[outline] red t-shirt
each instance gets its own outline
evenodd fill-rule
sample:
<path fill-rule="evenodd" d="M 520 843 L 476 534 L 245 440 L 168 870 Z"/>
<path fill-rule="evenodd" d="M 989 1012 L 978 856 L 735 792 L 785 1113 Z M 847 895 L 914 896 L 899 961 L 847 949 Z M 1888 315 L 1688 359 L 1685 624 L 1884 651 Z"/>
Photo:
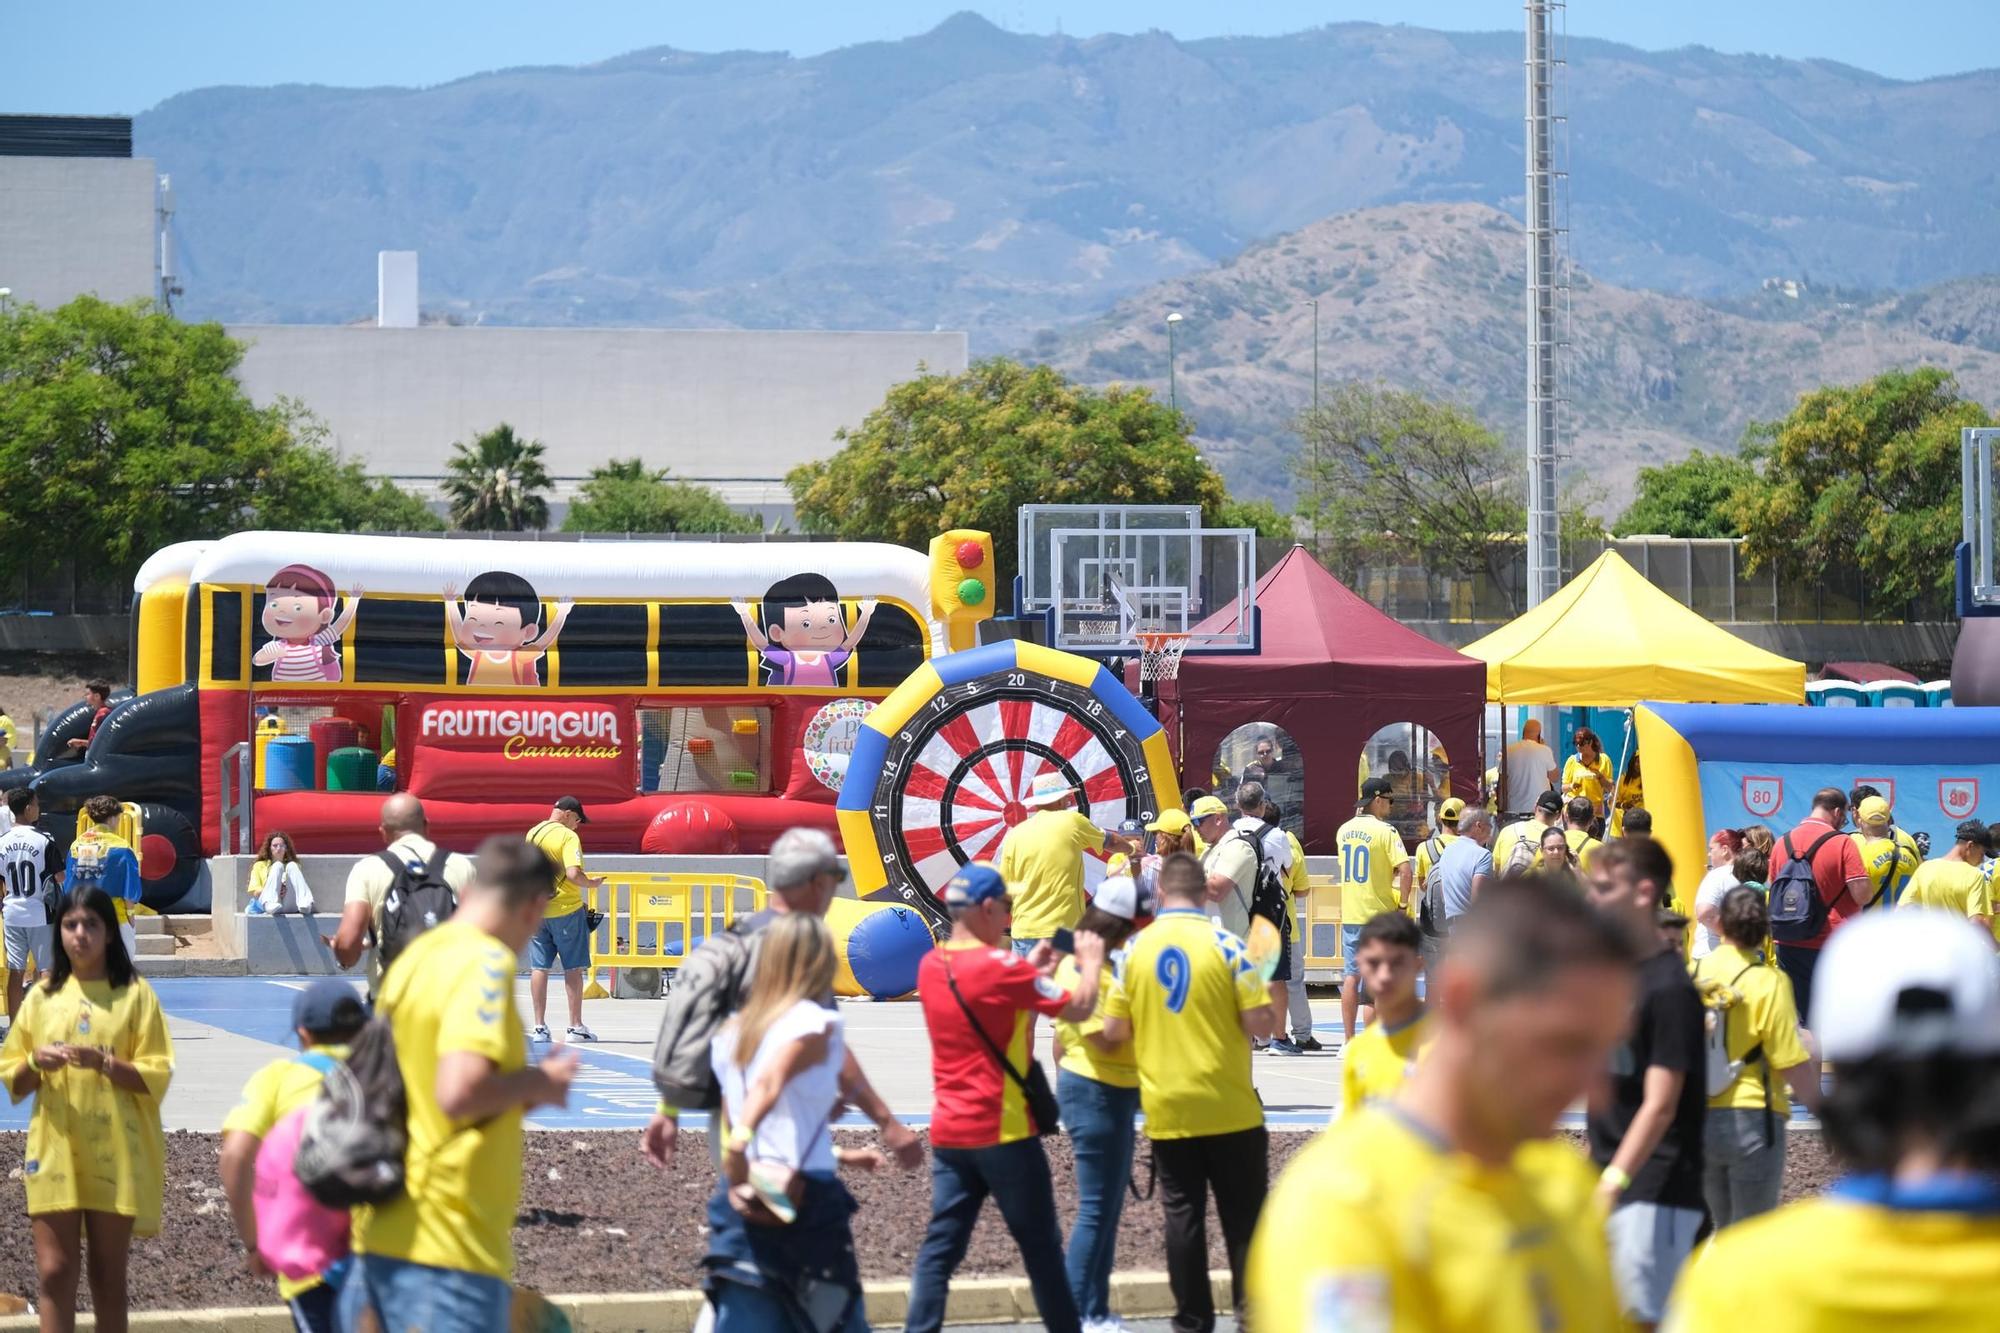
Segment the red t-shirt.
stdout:
<path fill-rule="evenodd" d="M 94 736 L 110 710 L 108 703 L 94 712 L 87 734 L 86 739 L 94 740 Z"/>
<path fill-rule="evenodd" d="M 1815 881 L 1829 912 L 1829 927 L 1813 939 L 1791 947 L 1818 948 L 1824 945 L 1832 930 L 1859 912 L 1859 908 L 1847 891 L 1848 880 L 1865 878 L 1865 869 L 1854 839 L 1843 834 L 1837 834 L 1823 845 L 1812 860 Z M 1824 819 L 1806 820 L 1788 835 L 1792 850 L 1803 857 L 1816 841 L 1835 830 Z M 1786 839 L 1781 838 L 1771 852 L 1768 882 L 1774 882 L 1791 855 L 1786 850 Z"/>
<path fill-rule="evenodd" d="M 1034 1015 L 1059 1013 L 1070 996 L 1009 949 L 949 941 L 926 955 L 919 967 L 918 992 L 930 1038 L 934 1084 L 934 1107 L 929 1136 L 934 1147 L 985 1148 L 1033 1136 L 1037 1132 L 1017 1083 L 1000 1069 L 989 1049 L 972 1030 L 947 981 L 947 966 L 960 994 L 994 1045 L 1004 1052 L 1014 1069 L 1025 1076 L 1029 1066 Z"/>

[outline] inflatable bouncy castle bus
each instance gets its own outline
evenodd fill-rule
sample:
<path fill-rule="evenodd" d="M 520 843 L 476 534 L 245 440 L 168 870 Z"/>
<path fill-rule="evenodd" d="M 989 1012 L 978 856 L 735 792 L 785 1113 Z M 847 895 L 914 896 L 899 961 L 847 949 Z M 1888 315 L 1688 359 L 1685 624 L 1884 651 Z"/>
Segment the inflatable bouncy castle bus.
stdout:
<path fill-rule="evenodd" d="M 89 719 L 64 715 L 49 729 L 32 771 L 0 775 L 0 782 L 32 781 L 55 810 L 103 791 L 140 805 L 146 903 L 186 911 L 201 857 L 249 851 L 266 832 L 284 830 L 302 852 L 374 851 L 380 805 L 389 792 L 408 791 L 424 800 L 433 833 L 453 847 L 529 826 L 565 793 L 586 803 L 592 851 L 685 854 L 764 851 L 779 831 L 800 823 L 836 830 L 835 802 L 860 725 L 874 704 L 933 657 L 971 646 L 991 609 L 992 547 L 986 534 L 959 530 L 934 539 L 929 553 L 867 543 L 532 542 L 253 531 L 162 550 L 135 579 L 134 697 L 116 705 L 79 761 L 61 762 Z"/>

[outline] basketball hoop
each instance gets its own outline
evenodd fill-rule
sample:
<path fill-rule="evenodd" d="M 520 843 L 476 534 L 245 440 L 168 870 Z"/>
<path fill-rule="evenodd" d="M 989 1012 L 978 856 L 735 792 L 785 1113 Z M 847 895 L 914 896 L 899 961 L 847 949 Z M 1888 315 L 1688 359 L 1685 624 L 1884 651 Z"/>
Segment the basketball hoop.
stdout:
<path fill-rule="evenodd" d="M 1077 622 L 1079 636 L 1092 639 L 1116 639 L 1119 629 L 1119 622 L 1114 619 L 1082 619 Z"/>
<path fill-rule="evenodd" d="M 1176 678 L 1190 636 L 1184 632 L 1139 631 L 1136 636 L 1141 644 L 1140 676 L 1141 682 L 1154 682 Z"/>

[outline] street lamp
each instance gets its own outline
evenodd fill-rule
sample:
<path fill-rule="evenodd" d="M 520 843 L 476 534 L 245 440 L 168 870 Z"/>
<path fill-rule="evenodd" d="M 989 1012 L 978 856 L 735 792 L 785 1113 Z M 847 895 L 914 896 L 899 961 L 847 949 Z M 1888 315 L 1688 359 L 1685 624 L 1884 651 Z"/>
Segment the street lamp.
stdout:
<path fill-rule="evenodd" d="M 9 304 L 12 292 L 10 287 L 0 287 L 0 314 L 5 314 L 9 308 Z"/>
<path fill-rule="evenodd" d="M 1176 325 L 1183 321 L 1183 316 L 1176 310 L 1166 315 L 1166 323 L 1169 336 L 1169 369 L 1170 409 L 1177 411 L 1177 394 L 1175 364 L 1175 335 Z"/>

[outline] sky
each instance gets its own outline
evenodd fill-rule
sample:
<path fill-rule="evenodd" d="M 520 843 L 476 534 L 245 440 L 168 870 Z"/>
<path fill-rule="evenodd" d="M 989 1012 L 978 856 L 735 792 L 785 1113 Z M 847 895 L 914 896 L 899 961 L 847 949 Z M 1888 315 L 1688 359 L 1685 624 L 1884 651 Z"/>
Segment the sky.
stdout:
<path fill-rule="evenodd" d="M 1366 20 L 1454 30 L 1519 29 L 1521 0 L 929 0 L 868 0 L 856 5 L 813 0 L 568 0 L 190 0 L 178 4 L 149 0 L 0 0 L 0 113 L 136 114 L 179 92 L 220 84 L 429 85 L 508 65 L 585 63 L 644 47 L 666 45 L 697 51 L 759 48 L 808 55 L 857 42 L 894 39 L 926 30 L 957 10 L 971 8 L 1011 30 L 1079 35 L 1163 29 L 1182 38 L 1279 34 L 1330 22 Z M 1888 10 L 1877 0 L 1571 0 L 1569 31 L 1655 50 L 1697 44 L 1724 51 L 1831 59 L 1899 78 L 1923 78 L 2000 65 L 2000 4 L 1990 0 L 1919 0 Z"/>

